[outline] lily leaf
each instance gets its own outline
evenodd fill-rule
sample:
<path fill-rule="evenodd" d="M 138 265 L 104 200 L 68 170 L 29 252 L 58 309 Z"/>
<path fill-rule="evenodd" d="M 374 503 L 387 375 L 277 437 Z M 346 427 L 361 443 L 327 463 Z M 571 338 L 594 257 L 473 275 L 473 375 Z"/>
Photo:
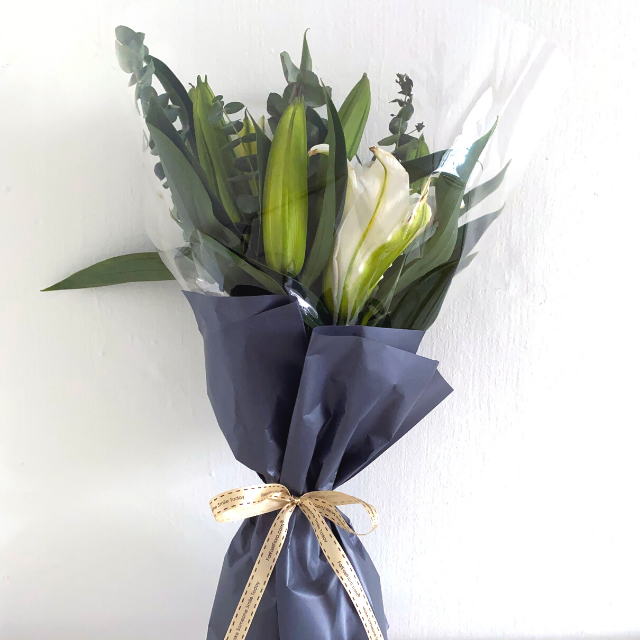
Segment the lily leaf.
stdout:
<path fill-rule="evenodd" d="M 301 72 L 312 71 L 312 61 L 308 45 L 307 38 L 307 29 L 304 34 L 303 41 L 303 45 L 301 58 L 300 69 Z"/>
<path fill-rule="evenodd" d="M 205 189 L 210 200 L 213 212 L 221 225 L 233 232 L 234 228 L 232 223 L 222 204 L 210 187 L 200 164 L 193 154 L 191 153 L 178 133 L 166 116 L 157 98 L 149 98 L 147 111 L 145 115 L 147 126 L 152 125 L 163 133 L 180 152 L 191 166 Z M 152 137 L 153 149 L 155 154 L 159 154 L 156 144 Z M 239 240 L 239 234 L 236 232 L 236 240 L 228 246 L 235 246 Z"/>
<path fill-rule="evenodd" d="M 194 131 L 193 110 L 193 106 L 191 101 L 185 88 L 180 81 L 166 64 L 157 58 L 149 56 L 154 66 L 154 74 L 157 78 L 170 98 L 172 103 L 179 107 L 179 117 L 184 131 L 186 131 L 187 141 L 191 149 L 192 153 L 197 154 L 196 144 Z"/>
<path fill-rule="evenodd" d="M 348 160 L 352 159 L 358 151 L 370 111 L 371 98 L 370 85 L 366 72 L 355 86 L 354 86 L 341 106 L 339 112 L 340 121 L 342 125 L 344 132 Z"/>
<path fill-rule="evenodd" d="M 42 291 L 52 291 L 90 288 L 135 282 L 165 281 L 174 279 L 172 274 L 162 261 L 157 252 L 144 252 L 124 255 L 108 259 L 81 270 Z"/>
<path fill-rule="evenodd" d="M 408 287 L 393 300 L 389 316 L 385 321 L 391 327 L 417 329 L 425 331 L 435 322 L 454 276 L 468 266 L 477 254 L 470 254 L 489 227 L 499 216 L 505 207 L 494 212 L 482 216 L 459 227 L 453 252 L 449 260 L 431 271 Z"/>
<path fill-rule="evenodd" d="M 323 195 L 322 206 L 314 239 L 301 279 L 304 286 L 311 287 L 321 274 L 330 257 L 333 246 L 335 225 L 340 218 L 344 207 L 348 172 L 347 165 L 347 154 L 344 134 L 338 113 L 328 93 L 325 92 L 328 116 L 328 133 L 326 141 L 329 146 L 329 152 L 327 166 L 327 177 Z"/>
<path fill-rule="evenodd" d="M 407 265 L 398 282 L 397 290 L 400 292 L 410 284 L 449 260 L 454 250 L 458 233 L 458 220 L 465 187 L 476 164 L 497 125 L 497 120 L 490 131 L 477 140 L 468 148 L 461 162 L 453 163 L 457 175 L 450 173 L 441 173 L 435 180 L 436 202 L 435 219 L 438 225 L 436 231 L 418 250 L 419 257 L 407 261 Z M 419 162 L 437 154 L 409 161 L 413 163 Z M 438 169 L 450 162 L 446 155 Z"/>
<path fill-rule="evenodd" d="M 232 247 L 238 245 L 238 238 L 233 231 L 223 225 L 214 214 L 211 201 L 201 179 L 187 159 L 166 135 L 148 121 L 147 124 L 157 148 L 181 224 L 187 229 L 197 229 L 215 237 L 227 246 Z"/>
<path fill-rule="evenodd" d="M 450 150 L 443 150 L 425 156 L 402 162 L 402 164 L 409 174 L 409 182 L 412 183 L 423 178 L 427 177 L 437 171 L 443 160 Z"/>

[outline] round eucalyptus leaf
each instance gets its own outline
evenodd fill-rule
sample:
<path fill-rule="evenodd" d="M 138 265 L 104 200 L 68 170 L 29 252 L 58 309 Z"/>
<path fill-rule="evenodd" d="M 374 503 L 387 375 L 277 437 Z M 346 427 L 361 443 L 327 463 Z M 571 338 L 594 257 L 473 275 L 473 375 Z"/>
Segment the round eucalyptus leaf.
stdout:
<path fill-rule="evenodd" d="M 243 121 L 237 120 L 227 124 L 223 126 L 220 130 L 227 135 L 231 135 L 236 133 L 240 131 L 243 127 Z"/>
<path fill-rule="evenodd" d="M 128 73 L 132 73 L 141 69 L 144 65 L 144 57 L 142 53 L 133 49 L 129 46 L 116 42 L 116 55 L 121 68 Z"/>
<path fill-rule="evenodd" d="M 231 102 L 226 104 L 224 108 L 226 113 L 229 114 L 233 114 L 238 112 L 244 109 L 244 104 L 243 104 L 239 102 Z"/>

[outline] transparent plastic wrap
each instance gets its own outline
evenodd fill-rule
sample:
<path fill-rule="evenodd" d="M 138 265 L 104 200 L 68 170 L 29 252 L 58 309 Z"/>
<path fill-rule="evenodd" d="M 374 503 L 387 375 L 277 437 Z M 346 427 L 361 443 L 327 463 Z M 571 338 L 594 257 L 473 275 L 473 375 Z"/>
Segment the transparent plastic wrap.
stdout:
<path fill-rule="evenodd" d="M 200 76 L 188 92 L 164 63 L 148 54 L 143 35 L 121 26 L 116 32 L 119 63 L 129 73 L 144 120 L 157 185 L 147 203 L 149 232 L 163 259 L 184 289 L 203 337 L 208 394 L 220 426 L 236 458 L 257 473 L 267 487 L 250 487 L 250 491 L 284 488 L 293 501 L 288 531 L 272 512 L 261 511 L 243 521 L 226 554 L 209 625 L 208 640 L 237 637 L 241 640 L 386 640 L 387 630 L 380 580 L 372 560 L 356 536 L 319 516 L 320 534 L 303 508 L 305 496 L 336 490 L 390 448 L 447 398 L 452 389 L 438 370 L 438 362 L 417 354 L 421 339 L 437 317 L 455 276 L 471 263 L 481 237 L 503 209 L 507 186 L 518 172 L 562 88 L 565 66 L 538 36 L 496 12 L 457 2 L 422 4 L 430 26 L 422 57 L 431 70 L 431 101 L 414 100 L 415 83 L 408 74 L 398 73 L 390 123 L 370 123 L 371 81 L 364 73 L 337 108 L 331 90 L 315 75 L 305 34 L 299 65 L 281 53 L 286 85 L 282 94 L 268 93 L 265 118 L 248 112 L 241 103 L 223 100 Z M 217 497 L 245 508 L 243 488 Z M 342 560 L 336 566 L 322 543 L 333 538 Z M 350 580 L 344 579 L 343 567 L 351 567 Z"/>
<path fill-rule="evenodd" d="M 386 133 L 380 131 L 378 144 L 367 149 L 360 141 L 377 133 L 367 121 L 371 102 L 370 80 L 365 73 L 338 108 L 334 105 L 331 90 L 314 74 L 306 34 L 298 67 L 287 53 L 280 54 L 286 82 L 283 94 L 270 93 L 265 101 L 266 116 L 254 117 L 238 102 L 225 102 L 200 76 L 188 92 L 165 64 L 149 54 L 142 34 L 119 27 L 116 45 L 122 68 L 131 72 L 137 100 L 146 122 L 146 137 L 165 208 L 148 206 L 149 232 L 167 266 L 186 290 L 213 295 L 287 294 L 296 297 L 307 326 L 351 324 L 425 330 L 435 321 L 455 275 L 472 263 L 479 239 L 503 210 L 507 193 L 563 87 L 566 70 L 560 57 L 538 34 L 493 10 L 481 8 L 473 20 L 464 20 L 468 34 L 460 31 L 459 4 L 426 3 L 426 10 L 435 28 L 424 42 L 424 64 L 431 64 L 432 86 L 440 95 L 425 105 L 414 103 L 413 82 L 407 75 L 397 74 L 398 94 L 388 96 L 396 108 Z M 470 44 L 462 56 L 458 44 Z"/>

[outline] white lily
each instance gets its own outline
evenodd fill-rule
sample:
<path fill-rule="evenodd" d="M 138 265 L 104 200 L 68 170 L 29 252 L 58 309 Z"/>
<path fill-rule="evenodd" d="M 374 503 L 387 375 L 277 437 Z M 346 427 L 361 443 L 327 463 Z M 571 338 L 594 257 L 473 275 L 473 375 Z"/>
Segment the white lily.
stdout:
<path fill-rule="evenodd" d="M 344 211 L 336 236 L 332 258 L 325 272 L 324 284 L 325 298 L 328 304 L 333 306 L 334 321 L 339 324 L 350 324 L 354 323 L 372 291 L 394 261 L 429 224 L 433 215 L 427 201 L 429 181 L 426 182 L 420 194 L 411 194 L 408 173 L 392 154 L 376 147 L 371 147 L 375 160 L 365 166 L 353 161 L 348 166 L 349 176 Z M 319 147 L 315 152 L 326 152 Z"/>

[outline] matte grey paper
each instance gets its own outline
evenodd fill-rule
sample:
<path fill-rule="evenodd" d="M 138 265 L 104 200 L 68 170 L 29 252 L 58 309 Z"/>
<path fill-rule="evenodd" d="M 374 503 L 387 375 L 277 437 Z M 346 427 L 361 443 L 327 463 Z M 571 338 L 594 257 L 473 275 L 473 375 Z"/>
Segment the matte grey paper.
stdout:
<path fill-rule="evenodd" d="M 217 297 L 185 291 L 204 339 L 208 394 L 220 426 L 237 460 L 256 471 L 265 483 L 283 483 L 294 496 L 315 490 L 333 490 L 357 474 L 411 429 L 453 391 L 437 370 L 437 362 L 415 354 L 424 335 L 422 331 L 357 326 L 326 326 L 313 328 L 308 339 L 296 299 L 288 296 Z M 367 640 L 366 632 L 345 590 L 322 553 L 311 526 L 299 509 L 291 517 L 288 536 L 247 636 L 247 640 Z M 272 513 L 243 520 L 226 554 L 211 615 L 207 640 L 223 639 L 264 540 L 276 514 Z M 351 561 L 369 599 L 385 638 L 388 626 L 384 613 L 379 575 L 359 538 L 331 524 L 333 532 Z M 379 481 L 386 484 L 395 480 L 387 477 Z"/>

